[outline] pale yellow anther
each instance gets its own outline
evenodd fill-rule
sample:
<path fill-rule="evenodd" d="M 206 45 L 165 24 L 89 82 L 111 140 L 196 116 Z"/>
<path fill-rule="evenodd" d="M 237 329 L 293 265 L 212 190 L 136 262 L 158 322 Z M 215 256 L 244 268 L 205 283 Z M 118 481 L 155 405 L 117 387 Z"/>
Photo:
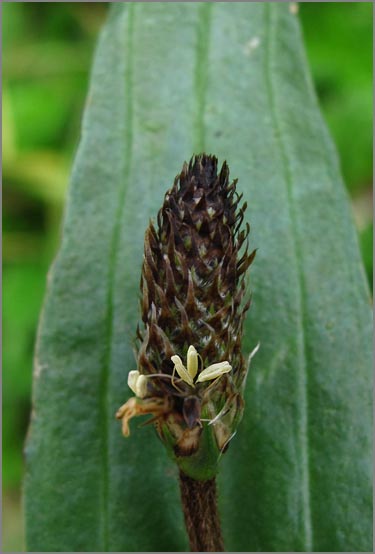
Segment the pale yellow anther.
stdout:
<path fill-rule="evenodd" d="M 171 357 L 171 359 L 174 364 L 175 369 L 182 380 L 189 384 L 189 385 L 194 386 L 194 383 L 192 378 L 183 364 L 181 358 L 177 355 L 175 355 Z"/>
<path fill-rule="evenodd" d="M 187 372 L 188 372 L 192 379 L 194 379 L 197 373 L 198 369 L 198 354 L 194 346 L 190 344 L 187 354 Z"/>
<path fill-rule="evenodd" d="M 181 379 L 193 387 L 195 387 L 194 380 L 198 372 L 198 353 L 194 346 L 190 344 L 187 354 L 187 369 L 183 364 L 181 358 L 177 355 L 172 356 L 171 359 L 174 364 L 174 370 L 177 372 Z M 232 370 L 232 366 L 226 361 L 216 363 L 209 366 L 201 372 L 195 382 L 197 383 L 215 379 Z"/>
<path fill-rule="evenodd" d="M 147 394 L 147 378 L 146 376 L 141 374 L 138 377 L 135 388 L 136 388 L 136 396 L 140 398 L 144 398 Z"/>
<path fill-rule="evenodd" d="M 146 397 L 147 391 L 147 377 L 141 374 L 136 370 L 131 370 L 128 375 L 128 385 L 130 389 L 134 392 L 137 397 L 142 398 Z"/>
<path fill-rule="evenodd" d="M 222 362 L 216 363 L 209 366 L 200 373 L 198 377 L 197 382 L 202 382 L 214 379 L 220 376 L 225 373 L 227 373 L 232 370 L 232 366 L 226 361 Z"/>
<path fill-rule="evenodd" d="M 138 378 L 140 375 L 139 371 L 135 370 L 133 370 L 129 372 L 127 382 L 130 389 L 136 394 L 137 394 L 136 387 L 136 385 Z"/>

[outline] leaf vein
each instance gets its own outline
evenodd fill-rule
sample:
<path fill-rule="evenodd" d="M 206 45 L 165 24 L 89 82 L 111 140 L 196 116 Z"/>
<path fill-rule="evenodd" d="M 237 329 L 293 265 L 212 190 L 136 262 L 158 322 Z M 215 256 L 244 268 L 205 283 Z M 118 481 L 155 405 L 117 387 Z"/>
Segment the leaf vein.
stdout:
<path fill-rule="evenodd" d="M 298 431 L 301 448 L 301 466 L 303 517 L 305 551 L 313 551 L 313 534 L 311 516 L 310 481 L 309 464 L 308 414 L 309 410 L 308 399 L 308 370 L 306 362 L 306 356 L 307 346 L 304 325 L 306 309 L 304 298 L 305 285 L 303 271 L 301 264 L 301 250 L 298 239 L 292 231 L 293 250 L 299 286 L 296 291 L 299 307 L 298 331 L 299 341 L 298 399 L 300 408 L 299 427 Z M 272 54 L 276 51 L 277 45 L 275 38 L 278 22 L 277 17 L 278 5 L 265 4 L 266 26 L 268 38 L 266 48 L 266 83 L 272 123 L 274 128 L 275 138 L 279 148 L 287 192 L 289 211 L 293 229 L 297 229 L 297 219 L 292 190 L 294 185 L 293 176 L 287 151 L 285 133 L 283 133 L 282 124 L 278 114 L 277 95 L 278 88 L 274 81 L 275 68 L 272 68 L 271 59 Z"/>
<path fill-rule="evenodd" d="M 106 349 L 101 378 L 101 415 L 103 423 L 102 432 L 102 458 L 103 480 L 101 504 L 101 528 L 103 551 L 109 551 L 109 499 L 110 459 L 109 444 L 110 425 L 114 416 L 111 409 L 109 385 L 109 377 L 112 365 L 112 345 L 114 330 L 114 301 L 115 289 L 114 285 L 115 273 L 119 251 L 120 235 L 124 209 L 126 193 L 130 177 L 133 143 L 133 97 L 132 93 L 133 73 L 133 38 L 134 16 L 134 3 L 129 3 L 127 11 L 128 15 L 126 44 L 127 56 L 127 63 L 125 69 L 125 117 L 126 121 L 125 134 L 124 167 L 124 173 L 122 181 L 119 185 L 116 210 L 110 247 L 109 266 L 109 281 L 107 295 Z"/>
<path fill-rule="evenodd" d="M 195 153 L 199 153 L 205 151 L 205 122 L 204 122 L 206 107 L 208 68 L 209 48 L 210 36 L 212 3 L 203 2 L 199 7 L 199 16 L 197 30 L 197 39 L 194 84 L 196 100 L 195 140 Z"/>

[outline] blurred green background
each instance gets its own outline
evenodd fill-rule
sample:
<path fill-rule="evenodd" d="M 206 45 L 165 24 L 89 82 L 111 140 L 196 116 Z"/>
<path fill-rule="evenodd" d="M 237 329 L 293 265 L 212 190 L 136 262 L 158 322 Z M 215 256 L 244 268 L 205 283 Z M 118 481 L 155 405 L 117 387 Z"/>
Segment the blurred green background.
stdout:
<path fill-rule="evenodd" d="M 33 351 L 48 269 L 58 247 L 65 196 L 70 170 L 80 134 L 80 125 L 96 38 L 108 8 L 108 3 L 16 3 L 6 2 L 2 4 L 3 14 L 3 345 L 3 551 L 23 551 L 24 541 L 21 508 L 21 484 L 23 468 L 22 448 L 27 429 L 30 407 Z M 367 275 L 371 287 L 372 279 L 372 3 L 328 3 L 300 3 L 300 14 L 306 41 L 307 52 L 321 106 L 339 151 L 344 177 L 351 200 Z"/>

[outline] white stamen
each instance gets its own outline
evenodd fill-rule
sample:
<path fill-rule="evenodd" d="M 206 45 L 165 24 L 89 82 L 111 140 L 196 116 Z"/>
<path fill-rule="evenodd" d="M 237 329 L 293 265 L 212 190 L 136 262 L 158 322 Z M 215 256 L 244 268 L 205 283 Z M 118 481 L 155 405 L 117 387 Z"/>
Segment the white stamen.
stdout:
<path fill-rule="evenodd" d="M 138 378 L 140 375 L 139 371 L 135 370 L 129 371 L 127 383 L 130 389 L 136 394 L 137 394 L 136 387 L 136 385 Z"/>
<path fill-rule="evenodd" d="M 187 354 L 187 370 L 192 379 L 194 379 L 197 373 L 198 369 L 198 354 L 194 346 L 190 344 Z"/>
<path fill-rule="evenodd" d="M 130 389 L 134 392 L 137 397 L 142 398 L 146 397 L 147 391 L 147 376 L 143 375 L 137 370 L 131 370 L 128 375 L 128 385 Z"/>
<path fill-rule="evenodd" d="M 182 380 L 188 383 L 189 385 L 194 386 L 194 383 L 192 378 L 189 374 L 182 362 L 180 357 L 177 355 L 175 355 L 171 357 L 172 362 L 174 363 L 175 369 Z"/>
<path fill-rule="evenodd" d="M 140 398 L 144 398 L 147 394 L 147 378 L 146 376 L 141 374 L 142 375 L 139 375 L 135 386 L 136 392 L 136 396 Z"/>
<path fill-rule="evenodd" d="M 232 370 L 232 366 L 226 361 L 222 362 L 216 363 L 209 366 L 200 373 L 198 377 L 197 382 L 202 382 L 214 379 L 220 376 L 225 373 L 227 373 Z"/>

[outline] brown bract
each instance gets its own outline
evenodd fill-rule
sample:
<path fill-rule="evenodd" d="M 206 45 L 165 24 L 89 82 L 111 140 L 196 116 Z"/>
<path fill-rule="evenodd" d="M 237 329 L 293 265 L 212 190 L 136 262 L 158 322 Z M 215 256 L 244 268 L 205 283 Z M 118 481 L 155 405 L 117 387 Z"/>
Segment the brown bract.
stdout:
<path fill-rule="evenodd" d="M 188 429 L 201 425 L 199 418 L 194 415 L 201 413 L 201 404 L 209 403 L 214 393 L 222 397 L 221 404 L 225 404 L 225 399 L 237 393 L 246 372 L 245 363 L 241 350 L 241 342 L 244 317 L 251 301 L 244 302 L 245 288 L 245 273 L 255 255 L 255 251 L 248 253 L 247 239 L 249 232 L 248 224 L 241 230 L 246 203 L 241 206 L 241 196 L 236 193 L 236 181 L 229 183 L 229 170 L 225 161 L 218 174 L 216 157 L 203 154 L 193 158 L 188 165 L 184 163 L 181 174 L 177 176 L 171 189 L 165 194 L 164 203 L 158 214 L 156 226 L 151 222 L 145 234 L 144 257 L 141 280 L 141 310 L 144 329 L 137 328 L 138 350 L 138 371 L 145 375 L 163 374 L 171 376 L 174 366 L 170 357 L 176 354 L 185 359 L 189 345 L 194 345 L 201 357 L 201 368 L 224 360 L 228 360 L 234 370 L 213 383 L 199 383 L 194 391 L 183 380 L 177 380 L 177 388 L 170 378 L 156 377 L 148 379 L 148 397 L 170 397 L 177 421 L 181 419 Z M 186 403 L 194 407 L 194 414 L 189 412 Z M 246 244 L 241 255 L 240 250 Z"/>

